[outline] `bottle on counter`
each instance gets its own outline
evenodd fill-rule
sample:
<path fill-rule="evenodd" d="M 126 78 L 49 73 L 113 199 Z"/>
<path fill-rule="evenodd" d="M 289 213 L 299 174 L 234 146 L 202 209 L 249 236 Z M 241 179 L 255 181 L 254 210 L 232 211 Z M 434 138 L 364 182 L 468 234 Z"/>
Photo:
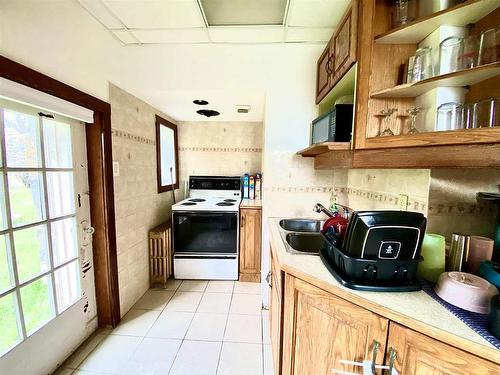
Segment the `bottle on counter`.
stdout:
<path fill-rule="evenodd" d="M 249 177 L 249 199 L 255 199 L 255 178 L 253 175 Z"/>
<path fill-rule="evenodd" d="M 245 174 L 243 178 L 243 197 L 244 199 L 248 199 L 249 197 L 249 175 L 247 174 Z"/>
<path fill-rule="evenodd" d="M 260 200 L 262 199 L 262 178 L 261 174 L 257 173 L 255 179 L 255 199 Z"/>

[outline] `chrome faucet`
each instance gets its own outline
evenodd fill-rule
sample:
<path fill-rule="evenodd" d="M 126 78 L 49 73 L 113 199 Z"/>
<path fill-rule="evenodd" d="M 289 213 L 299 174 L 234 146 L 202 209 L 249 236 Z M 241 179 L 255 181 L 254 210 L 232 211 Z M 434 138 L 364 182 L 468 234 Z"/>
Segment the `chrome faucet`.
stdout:
<path fill-rule="evenodd" d="M 333 213 L 322 205 L 323 204 L 318 203 L 317 202 L 313 208 L 313 211 L 318 213 L 322 212 L 329 216 L 329 217 L 333 217 L 335 216 L 334 213 Z"/>

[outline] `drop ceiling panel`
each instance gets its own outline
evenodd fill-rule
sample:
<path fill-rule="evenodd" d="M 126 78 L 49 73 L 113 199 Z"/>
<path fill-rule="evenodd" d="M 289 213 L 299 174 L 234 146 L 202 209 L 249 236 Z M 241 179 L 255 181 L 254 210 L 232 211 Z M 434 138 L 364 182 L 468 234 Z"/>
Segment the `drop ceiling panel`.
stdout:
<path fill-rule="evenodd" d="M 287 0 L 200 0 L 201 4 L 203 8 L 207 21 L 210 26 L 223 26 L 246 25 L 282 25 L 286 9 Z"/>
<path fill-rule="evenodd" d="M 112 33 L 121 41 L 125 44 L 136 44 L 139 42 L 138 41 L 129 31 L 125 30 L 111 30 Z"/>
<path fill-rule="evenodd" d="M 104 4 L 124 23 L 127 28 L 134 29 L 184 28 L 195 27 L 205 27 L 204 22 L 198 5 L 196 0 L 103 0 Z"/>
<path fill-rule="evenodd" d="M 280 27 L 230 27 L 232 28 L 224 27 L 213 27 L 209 29 L 210 38 L 212 42 L 227 43 L 270 43 L 283 42 L 284 38 L 284 28 Z"/>
<path fill-rule="evenodd" d="M 287 27 L 286 32 L 285 42 L 325 42 L 329 41 L 334 31 L 334 28 L 321 28 L 299 27 Z"/>
<path fill-rule="evenodd" d="M 342 16 L 347 8 L 350 1 L 348 0 L 291 0 L 287 20 L 287 26 L 294 26 L 321 27 L 336 27 Z"/>
<path fill-rule="evenodd" d="M 132 33 L 140 42 L 145 44 L 152 43 L 198 43 L 209 42 L 208 31 L 204 28 L 192 28 L 188 29 L 179 29 L 157 30 L 133 30 Z"/>
<path fill-rule="evenodd" d="M 79 0 L 79 3 L 91 14 L 97 19 L 105 26 L 110 29 L 119 29 L 123 27 L 123 25 L 109 9 L 99 0 Z"/>

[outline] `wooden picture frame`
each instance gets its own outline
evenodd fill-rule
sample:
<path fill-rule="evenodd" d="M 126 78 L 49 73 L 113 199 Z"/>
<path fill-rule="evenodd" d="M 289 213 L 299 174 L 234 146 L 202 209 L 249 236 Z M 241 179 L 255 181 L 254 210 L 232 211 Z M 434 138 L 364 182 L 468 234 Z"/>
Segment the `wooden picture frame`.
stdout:
<path fill-rule="evenodd" d="M 157 187 L 158 193 L 161 193 L 173 190 L 172 189 L 172 185 L 174 190 L 179 188 L 179 171 L 178 142 L 177 125 L 157 115 L 155 116 L 156 136 L 156 150 L 157 172 Z M 175 163 L 175 184 L 164 184 L 162 181 L 164 180 L 162 174 L 162 149 L 161 132 L 162 126 L 172 130 L 173 134 L 174 156 L 173 158 Z"/>

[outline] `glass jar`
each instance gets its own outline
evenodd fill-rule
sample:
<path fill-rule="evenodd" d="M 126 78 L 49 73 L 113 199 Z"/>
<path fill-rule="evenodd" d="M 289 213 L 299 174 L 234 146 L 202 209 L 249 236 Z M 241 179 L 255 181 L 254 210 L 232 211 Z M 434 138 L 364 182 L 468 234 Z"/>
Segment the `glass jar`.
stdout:
<path fill-rule="evenodd" d="M 453 102 L 449 102 L 441 105 L 437 108 L 436 122 L 435 131 L 446 131 L 460 129 L 464 129 L 463 116 L 463 105 L 459 103 Z"/>
<path fill-rule="evenodd" d="M 460 70 L 459 58 L 462 54 L 463 46 L 463 38 L 459 37 L 449 37 L 440 42 L 439 61 L 439 74 L 444 74 L 454 72 Z"/>
<path fill-rule="evenodd" d="M 423 47 L 416 50 L 414 61 L 412 78 L 412 82 L 415 82 L 433 77 L 434 73 L 433 69 L 432 48 L 430 47 Z"/>

